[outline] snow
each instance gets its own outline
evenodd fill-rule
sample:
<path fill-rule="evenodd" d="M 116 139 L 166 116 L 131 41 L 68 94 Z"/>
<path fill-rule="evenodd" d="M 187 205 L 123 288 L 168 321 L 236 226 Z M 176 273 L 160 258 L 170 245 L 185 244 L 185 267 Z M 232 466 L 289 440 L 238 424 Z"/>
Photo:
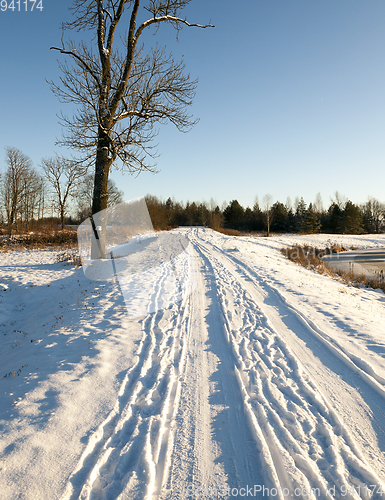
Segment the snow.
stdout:
<path fill-rule="evenodd" d="M 385 236 L 283 235 L 267 238 L 229 237 L 204 228 L 185 228 L 157 234 L 162 249 L 168 238 L 189 243 L 170 258 L 183 260 L 175 265 L 167 265 L 168 260 L 153 265 L 145 251 L 142 272 L 130 273 L 130 280 L 136 282 L 138 299 L 125 289 L 125 265 L 106 281 L 90 281 L 82 270 L 57 261 L 58 252 L 41 250 L 0 253 L 0 430 L 0 499 L 108 499 L 261 498 L 352 499 L 381 498 L 385 479 L 385 330 L 383 324 L 385 297 L 382 291 L 348 286 L 339 279 L 317 273 L 290 262 L 280 252 L 280 248 L 303 242 L 321 247 L 331 242 L 362 248 L 385 247 Z M 137 264 L 143 250 L 138 239 L 125 246 Z M 143 248 L 151 249 L 154 234 Z M 132 253 L 132 244 L 141 248 Z"/>

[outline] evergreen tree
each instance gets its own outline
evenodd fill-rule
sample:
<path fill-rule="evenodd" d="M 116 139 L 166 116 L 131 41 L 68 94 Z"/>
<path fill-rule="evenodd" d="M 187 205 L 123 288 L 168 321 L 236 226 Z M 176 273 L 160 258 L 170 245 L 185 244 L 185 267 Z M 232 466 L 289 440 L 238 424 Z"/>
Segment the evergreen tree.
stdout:
<path fill-rule="evenodd" d="M 340 232 L 348 234 L 359 234 L 363 232 L 362 220 L 362 216 L 359 207 L 348 200 L 342 213 L 340 229 Z"/>
<path fill-rule="evenodd" d="M 328 210 L 328 214 L 327 215 L 326 220 L 323 226 L 327 231 L 332 233 L 336 233 L 340 232 L 341 228 L 342 216 L 342 211 L 338 204 L 333 202 L 330 206 Z"/>
<path fill-rule="evenodd" d="M 261 209 L 260 209 L 258 201 L 256 199 L 254 206 L 252 210 L 250 225 L 250 230 L 255 231 L 262 231 L 264 228 L 263 214 Z"/>
<path fill-rule="evenodd" d="M 251 231 L 252 229 L 252 218 L 253 214 L 251 209 L 249 208 L 251 207 L 247 207 L 244 213 L 244 220 L 242 225 L 241 226 L 242 229 L 246 231 Z"/>
<path fill-rule="evenodd" d="M 272 224 L 272 231 L 277 232 L 283 232 L 288 230 L 287 224 L 288 222 L 288 212 L 286 206 L 281 203 L 277 201 L 273 206 L 272 209 L 274 213 L 274 218 Z"/>
<path fill-rule="evenodd" d="M 244 216 L 245 212 L 243 207 L 239 203 L 237 200 L 233 200 L 226 208 L 223 213 L 225 222 L 225 226 L 232 229 L 237 229 L 243 224 L 244 220 Z"/>
<path fill-rule="evenodd" d="M 187 224 L 185 210 L 181 203 L 177 202 L 173 204 L 173 212 L 174 210 L 173 217 L 173 225 L 182 226 L 188 225 Z"/>
<path fill-rule="evenodd" d="M 305 213 L 303 225 L 303 231 L 307 233 L 318 233 L 321 227 L 320 219 L 319 218 L 315 211 L 314 211 L 312 203 L 311 202 L 308 208 Z"/>
<path fill-rule="evenodd" d="M 194 202 L 191 203 L 187 202 L 185 212 L 186 218 L 186 222 L 188 226 L 194 226 L 199 225 L 200 220 L 199 215 L 199 210 L 197 204 Z"/>
<path fill-rule="evenodd" d="M 305 217 L 307 208 L 303 198 L 301 197 L 297 205 L 295 215 L 295 222 L 296 230 L 299 232 L 303 232 L 306 230 L 305 221 Z"/>
<path fill-rule="evenodd" d="M 206 227 L 208 226 L 209 218 L 209 212 L 205 204 L 203 203 L 201 203 L 198 208 L 198 216 L 197 225 Z"/>
<path fill-rule="evenodd" d="M 286 231 L 290 232 L 294 232 L 296 229 L 296 220 L 295 215 L 293 212 L 292 208 L 288 209 L 287 210 L 287 206 L 286 205 L 287 213 L 287 218 L 286 227 Z"/>

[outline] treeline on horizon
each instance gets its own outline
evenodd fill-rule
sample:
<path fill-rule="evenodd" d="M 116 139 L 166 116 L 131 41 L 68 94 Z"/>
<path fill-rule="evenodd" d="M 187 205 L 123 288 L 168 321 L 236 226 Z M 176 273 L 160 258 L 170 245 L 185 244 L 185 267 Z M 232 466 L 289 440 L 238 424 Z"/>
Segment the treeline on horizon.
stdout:
<path fill-rule="evenodd" d="M 272 199 L 270 195 L 265 196 L 261 206 L 257 200 L 252 208 L 248 207 L 244 208 L 236 199 L 231 201 L 227 206 L 221 208 L 213 202 L 209 204 L 205 203 L 188 202 L 184 204 L 168 198 L 165 202 L 152 195 L 146 195 L 146 201 L 153 224 L 155 230 L 163 230 L 181 226 L 203 226 L 219 230 L 223 229 L 242 232 L 265 232 L 268 236 L 271 232 L 280 233 L 284 232 L 295 233 L 325 233 L 348 234 L 379 233 L 385 230 L 385 205 L 372 197 L 365 204 L 357 205 L 350 200 L 342 198 L 337 191 L 335 199 L 328 208 L 324 209 L 319 194 L 315 203 L 306 204 L 303 198 L 297 199 L 293 206 L 289 202 L 285 204 L 277 201 L 272 205 Z"/>

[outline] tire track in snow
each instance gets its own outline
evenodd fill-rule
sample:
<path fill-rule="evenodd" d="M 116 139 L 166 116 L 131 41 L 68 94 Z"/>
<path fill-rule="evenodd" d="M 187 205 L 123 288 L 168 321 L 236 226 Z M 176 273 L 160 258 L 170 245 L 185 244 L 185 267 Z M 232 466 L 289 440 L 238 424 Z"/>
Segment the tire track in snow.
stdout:
<path fill-rule="evenodd" d="M 236 271 L 230 271 L 223 261 L 233 260 L 219 251 L 218 259 L 205 243 L 193 241 L 212 263 L 212 268 L 217 280 L 219 297 L 222 303 L 225 325 L 227 329 L 227 339 L 237 361 L 238 380 L 244 396 L 245 405 L 252 409 L 255 419 L 254 424 L 263 437 L 270 453 L 280 485 L 292 492 L 295 487 L 305 488 L 308 493 L 313 488 L 319 488 L 322 498 L 328 498 L 328 489 L 336 487 L 335 498 L 366 498 L 365 486 L 369 492 L 378 489 L 372 498 L 380 498 L 379 489 L 382 485 L 363 457 L 336 414 L 307 374 L 302 369 L 297 361 L 248 292 L 244 281 Z M 316 498 L 307 494 L 304 498 Z"/>
<path fill-rule="evenodd" d="M 169 477 L 161 496 L 161 500 L 184 499 L 193 497 L 228 498 L 227 490 L 240 491 L 247 486 L 267 484 L 274 486 L 275 482 L 268 483 L 262 471 L 268 467 L 267 462 L 261 458 L 256 446 L 257 442 L 248 421 L 248 414 L 244 410 L 240 391 L 234 370 L 234 357 L 224 341 L 224 332 L 221 317 L 221 310 L 217 295 L 215 279 L 209 263 L 205 256 L 198 251 L 196 268 L 200 271 L 197 275 L 197 286 L 191 297 L 190 319 L 191 323 L 187 349 L 186 366 L 182 377 L 180 404 L 176 418 L 176 430 Z"/>
<path fill-rule="evenodd" d="M 189 328 L 188 309 L 186 301 L 168 308 L 146 316 L 143 321 L 143 336 L 140 343 L 135 364 L 128 370 L 121 385 L 115 406 L 108 416 L 91 437 L 75 471 L 71 476 L 62 500 L 96 500 L 126 498 L 156 498 L 160 492 L 170 459 L 169 452 L 173 438 L 172 433 L 172 424 L 178 404 L 179 392 L 179 375 L 184 370 L 185 350 L 185 338 Z M 167 268 L 154 287 L 153 301 L 158 302 L 163 292 L 162 285 L 167 281 Z"/>
<path fill-rule="evenodd" d="M 384 391 L 379 377 L 372 377 L 373 370 L 368 370 L 366 362 L 357 363 L 357 357 L 353 356 L 332 338 L 321 330 L 314 322 L 291 304 L 271 282 L 235 256 L 225 254 L 225 258 L 245 287 L 258 303 L 268 320 L 295 351 L 297 357 L 312 375 L 334 406 L 343 417 L 351 433 L 360 445 L 372 467 L 384 481 L 385 475 L 385 431 L 383 422 L 385 422 L 385 406 Z M 224 256 L 219 247 L 215 245 L 218 255 Z"/>
<path fill-rule="evenodd" d="M 235 264 L 244 274 L 248 275 L 248 278 L 258 282 L 259 286 L 269 295 L 274 295 L 283 306 L 290 310 L 291 314 L 296 316 L 301 323 L 304 323 L 306 328 L 312 331 L 313 336 L 317 336 L 324 345 L 351 369 L 360 374 L 374 390 L 378 392 L 380 396 L 385 397 L 385 379 L 375 372 L 372 366 L 365 361 L 350 352 L 342 345 L 325 333 L 311 320 L 287 301 L 287 300 L 275 287 L 270 284 L 246 264 L 238 259 L 234 255 L 230 256 L 226 254 L 227 258 Z M 271 251 L 271 246 L 266 244 L 251 242 L 267 248 Z M 216 250 L 223 254 L 222 249 L 213 243 L 211 243 Z"/>

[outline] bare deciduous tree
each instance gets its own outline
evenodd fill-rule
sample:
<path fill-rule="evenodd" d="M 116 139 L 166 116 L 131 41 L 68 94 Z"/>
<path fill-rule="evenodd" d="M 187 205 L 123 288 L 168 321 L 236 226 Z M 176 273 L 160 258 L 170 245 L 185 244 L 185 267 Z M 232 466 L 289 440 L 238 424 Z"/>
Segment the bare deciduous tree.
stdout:
<path fill-rule="evenodd" d="M 45 182 L 41 175 L 34 169 L 30 168 L 26 174 L 22 181 L 22 196 L 19 211 L 20 221 L 24 224 L 26 229 L 30 229 L 30 223 L 36 218 L 38 220 L 42 209 L 44 211 L 44 198 Z"/>
<path fill-rule="evenodd" d="M 92 211 L 93 188 L 94 178 L 92 174 L 87 174 L 81 181 L 78 186 L 76 193 L 76 198 L 78 215 L 78 219 L 85 219 L 91 215 Z M 119 190 L 113 179 L 109 178 L 107 187 L 108 197 L 107 207 L 109 207 L 117 204 L 123 202 L 123 192 Z"/>
<path fill-rule="evenodd" d="M 53 201 L 54 207 L 59 213 L 62 229 L 64 229 L 65 218 L 68 208 L 68 202 L 70 198 L 74 196 L 80 181 L 84 176 L 86 172 L 86 168 L 74 161 L 59 157 L 42 159 L 42 166 L 46 180 L 51 184 L 54 192 L 54 199 Z"/>
<path fill-rule="evenodd" d="M 41 217 L 44 209 L 44 181 L 40 174 L 33 168 L 32 161 L 17 148 L 6 147 L 6 161 L 7 167 L 5 173 L 1 176 L 0 189 L 0 197 L 2 209 L 5 214 L 10 235 L 13 229 L 21 224 L 28 230 L 32 221 Z"/>
<path fill-rule="evenodd" d="M 324 211 L 323 206 L 322 198 L 320 193 L 317 193 L 313 207 L 314 210 L 317 215 L 321 215 L 323 212 Z"/>
<path fill-rule="evenodd" d="M 334 203 L 338 206 L 340 210 L 343 210 L 348 200 L 346 196 L 343 195 L 337 190 L 334 195 L 334 198 L 331 198 L 332 203 Z"/>
<path fill-rule="evenodd" d="M 6 160 L 7 168 L 2 178 L 1 189 L 1 196 L 3 205 L 5 210 L 9 233 L 10 235 L 22 207 L 22 202 L 26 195 L 26 191 L 28 188 L 28 180 L 31 174 L 32 168 L 32 161 L 18 149 L 13 147 L 6 147 Z"/>
<path fill-rule="evenodd" d="M 168 23 L 178 30 L 185 26 L 207 27 L 211 25 L 190 24 L 180 13 L 190 0 L 74 0 L 72 9 L 76 20 L 64 24 L 62 28 L 80 31 L 90 30 L 95 35 L 88 47 L 84 41 L 78 44 L 70 41 L 66 44 L 62 38 L 62 47 L 51 47 L 72 58 L 72 65 L 60 64 L 62 72 L 61 82 L 58 86 L 51 81 L 51 88 L 62 101 L 76 103 L 79 112 L 71 118 L 61 117 L 69 132 L 61 143 L 84 152 L 83 159 L 88 161 L 95 157 L 95 174 L 92 213 L 96 213 L 107 208 L 108 190 L 108 177 L 111 165 L 119 159 L 131 172 L 155 169 L 150 159 L 155 157 L 151 146 L 156 123 L 172 122 L 180 131 L 186 131 L 195 123 L 186 111 L 194 96 L 197 82 L 185 74 L 183 61 L 177 62 L 157 46 L 146 53 L 138 44 L 142 34 L 152 26 Z M 124 29 L 120 31 L 122 44 L 117 45 L 118 26 Z M 103 235 L 98 248 L 104 249 Z M 150 17 L 140 22 L 144 14 Z"/>
<path fill-rule="evenodd" d="M 370 197 L 366 203 L 361 207 L 361 211 L 363 215 L 365 221 L 366 229 L 371 232 L 379 233 L 382 225 L 385 219 L 385 204 L 381 203 L 376 198 Z"/>
<path fill-rule="evenodd" d="M 272 221 L 273 217 L 272 202 L 272 195 L 270 194 L 266 194 L 263 199 L 264 214 L 266 219 L 267 229 L 267 235 L 269 238 L 270 234 L 270 228 Z"/>

